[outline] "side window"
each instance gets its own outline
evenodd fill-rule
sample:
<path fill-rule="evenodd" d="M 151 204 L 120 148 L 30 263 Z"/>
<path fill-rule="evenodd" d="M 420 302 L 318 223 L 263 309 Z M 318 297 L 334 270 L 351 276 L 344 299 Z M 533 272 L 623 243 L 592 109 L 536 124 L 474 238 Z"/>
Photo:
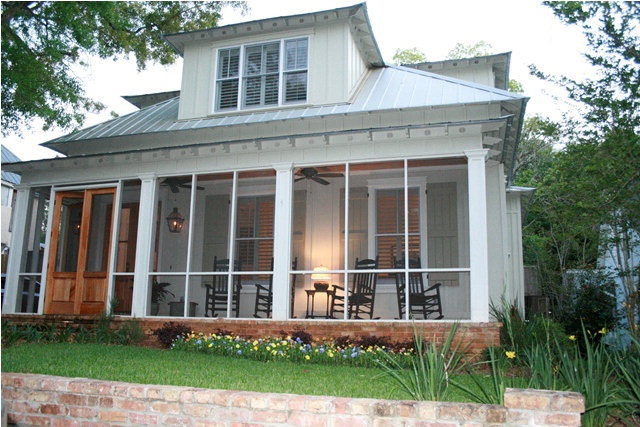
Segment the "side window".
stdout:
<path fill-rule="evenodd" d="M 285 50 L 286 54 L 285 59 L 284 85 L 285 89 L 285 102 L 291 102 L 306 101 L 307 97 L 308 56 L 308 39 L 303 39 L 289 40 L 285 42 Z"/>
<path fill-rule="evenodd" d="M 240 55 L 240 48 L 234 48 L 232 49 L 219 50 L 218 61 L 217 83 L 216 110 L 236 109 L 238 105 L 239 71 Z"/>

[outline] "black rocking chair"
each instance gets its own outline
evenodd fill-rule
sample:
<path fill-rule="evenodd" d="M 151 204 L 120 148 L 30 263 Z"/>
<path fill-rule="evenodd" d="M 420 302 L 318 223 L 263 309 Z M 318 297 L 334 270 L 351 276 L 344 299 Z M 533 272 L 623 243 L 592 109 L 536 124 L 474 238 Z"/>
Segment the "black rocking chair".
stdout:
<path fill-rule="evenodd" d="M 268 283 L 266 286 L 261 284 L 255 284 L 256 288 L 256 296 L 254 310 L 254 317 L 259 318 L 270 318 L 271 316 L 273 299 L 273 273 L 269 277 Z M 296 276 L 294 273 L 291 286 L 291 305 L 290 310 L 293 312 L 294 297 L 295 289 Z M 297 256 L 292 263 L 292 270 L 297 270 Z M 273 257 L 271 260 L 271 271 L 273 271 Z"/>
<path fill-rule="evenodd" d="M 348 315 L 349 319 L 362 319 L 366 317 L 372 320 L 373 314 L 378 273 L 372 272 L 353 273 L 353 278 L 351 288 L 348 292 Z M 332 298 L 330 312 L 331 318 L 336 318 L 336 314 L 343 314 L 339 318 L 344 317 L 345 293 L 345 289 L 337 285 L 333 285 Z M 377 269 L 379 260 L 375 259 L 366 259 L 360 260 L 356 259 L 355 270 L 365 270 Z M 341 294 L 337 293 L 341 290 Z"/>
<path fill-rule="evenodd" d="M 205 304 L 205 317 L 219 317 L 218 312 L 224 313 L 223 316 L 226 316 L 228 299 L 228 275 L 213 275 L 211 284 L 205 284 L 206 291 Z M 236 318 L 239 316 L 239 305 L 241 285 L 241 280 L 240 276 L 233 276 L 232 310 Z M 218 259 L 214 256 L 214 261 L 213 272 L 229 272 L 229 259 Z M 234 262 L 234 271 L 240 271 L 239 261 Z"/>
<path fill-rule="evenodd" d="M 440 291 L 441 284 L 437 283 L 425 289 L 423 277 L 423 274 L 419 272 L 409 272 L 409 314 L 411 318 L 418 318 L 420 315 L 424 320 L 434 316 L 433 319 L 441 319 L 444 317 L 442 311 Z M 404 272 L 400 272 L 395 274 L 398 306 L 400 319 L 404 319 L 406 296 L 406 291 L 405 280 L 406 276 Z M 422 268 L 419 259 L 409 259 L 409 268 L 414 269 Z M 394 260 L 394 269 L 405 269 L 405 260 Z"/>

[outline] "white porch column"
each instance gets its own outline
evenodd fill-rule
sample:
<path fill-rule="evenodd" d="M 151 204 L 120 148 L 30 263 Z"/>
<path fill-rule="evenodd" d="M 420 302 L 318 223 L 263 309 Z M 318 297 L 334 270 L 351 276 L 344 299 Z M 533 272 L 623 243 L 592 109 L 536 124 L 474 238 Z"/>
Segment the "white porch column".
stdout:
<path fill-rule="evenodd" d="M 489 318 L 489 294 L 488 271 L 488 248 L 486 186 L 486 178 L 485 163 L 488 150 L 483 149 L 465 151 L 468 161 L 469 226 L 470 272 L 470 313 L 471 321 L 478 322 L 487 322 Z"/>
<path fill-rule="evenodd" d="M 289 271 L 291 267 L 291 231 L 292 209 L 293 177 L 292 170 L 293 166 L 291 163 L 275 165 L 276 175 L 275 209 L 274 230 L 274 264 L 272 318 L 276 320 L 287 320 L 290 306 Z"/>
<path fill-rule="evenodd" d="M 156 210 L 156 178 L 155 174 L 148 174 L 139 177 L 141 180 L 140 203 L 139 208 L 139 218 L 137 228 L 136 256 L 134 274 L 134 278 L 131 313 L 132 317 L 141 317 L 146 316 L 149 301 L 148 284 L 148 275 L 151 264 L 152 248 L 154 237 L 154 229 Z"/>
<path fill-rule="evenodd" d="M 13 207 L 13 224 L 10 245 L 10 249 L 7 267 L 7 273 L 5 285 L 4 301 L 2 307 L 2 312 L 6 314 L 15 314 L 18 301 L 19 287 L 19 274 L 21 267 L 25 250 L 26 241 L 28 237 L 28 225 L 30 224 L 31 214 L 29 208 L 30 188 L 26 187 L 17 187 L 16 201 Z M 44 290 L 41 288 L 41 299 L 44 299 Z"/>

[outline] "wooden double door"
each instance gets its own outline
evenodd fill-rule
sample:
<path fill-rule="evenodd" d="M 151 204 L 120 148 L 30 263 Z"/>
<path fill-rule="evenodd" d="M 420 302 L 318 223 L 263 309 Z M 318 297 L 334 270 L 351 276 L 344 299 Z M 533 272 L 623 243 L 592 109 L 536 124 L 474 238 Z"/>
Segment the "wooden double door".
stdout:
<path fill-rule="evenodd" d="M 82 191 L 62 191 L 56 193 L 53 217 L 53 223 L 47 274 L 47 286 L 45 298 L 45 314 L 99 314 L 107 308 L 109 268 L 114 212 L 115 187 L 109 188 L 89 189 Z"/>

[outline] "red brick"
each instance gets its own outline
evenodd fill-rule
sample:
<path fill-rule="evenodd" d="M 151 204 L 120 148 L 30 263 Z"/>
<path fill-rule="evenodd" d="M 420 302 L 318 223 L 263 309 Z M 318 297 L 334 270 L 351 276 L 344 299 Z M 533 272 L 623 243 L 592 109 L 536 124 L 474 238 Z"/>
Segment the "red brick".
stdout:
<path fill-rule="evenodd" d="M 40 413 L 50 415 L 66 415 L 68 411 L 65 407 L 57 404 L 44 404 L 40 406 Z"/>
<path fill-rule="evenodd" d="M 99 420 L 105 421 L 111 423 L 121 423 L 125 422 L 128 418 L 128 413 L 123 411 L 101 411 L 98 416 Z"/>
<path fill-rule="evenodd" d="M 252 421 L 263 423 L 285 423 L 288 418 L 288 413 L 283 411 L 261 410 L 254 410 L 252 414 Z"/>
<path fill-rule="evenodd" d="M 57 398 L 57 402 L 61 404 L 68 405 L 78 406 L 85 405 L 87 401 L 86 396 L 80 394 L 62 393 L 64 394 L 59 394 Z"/>

